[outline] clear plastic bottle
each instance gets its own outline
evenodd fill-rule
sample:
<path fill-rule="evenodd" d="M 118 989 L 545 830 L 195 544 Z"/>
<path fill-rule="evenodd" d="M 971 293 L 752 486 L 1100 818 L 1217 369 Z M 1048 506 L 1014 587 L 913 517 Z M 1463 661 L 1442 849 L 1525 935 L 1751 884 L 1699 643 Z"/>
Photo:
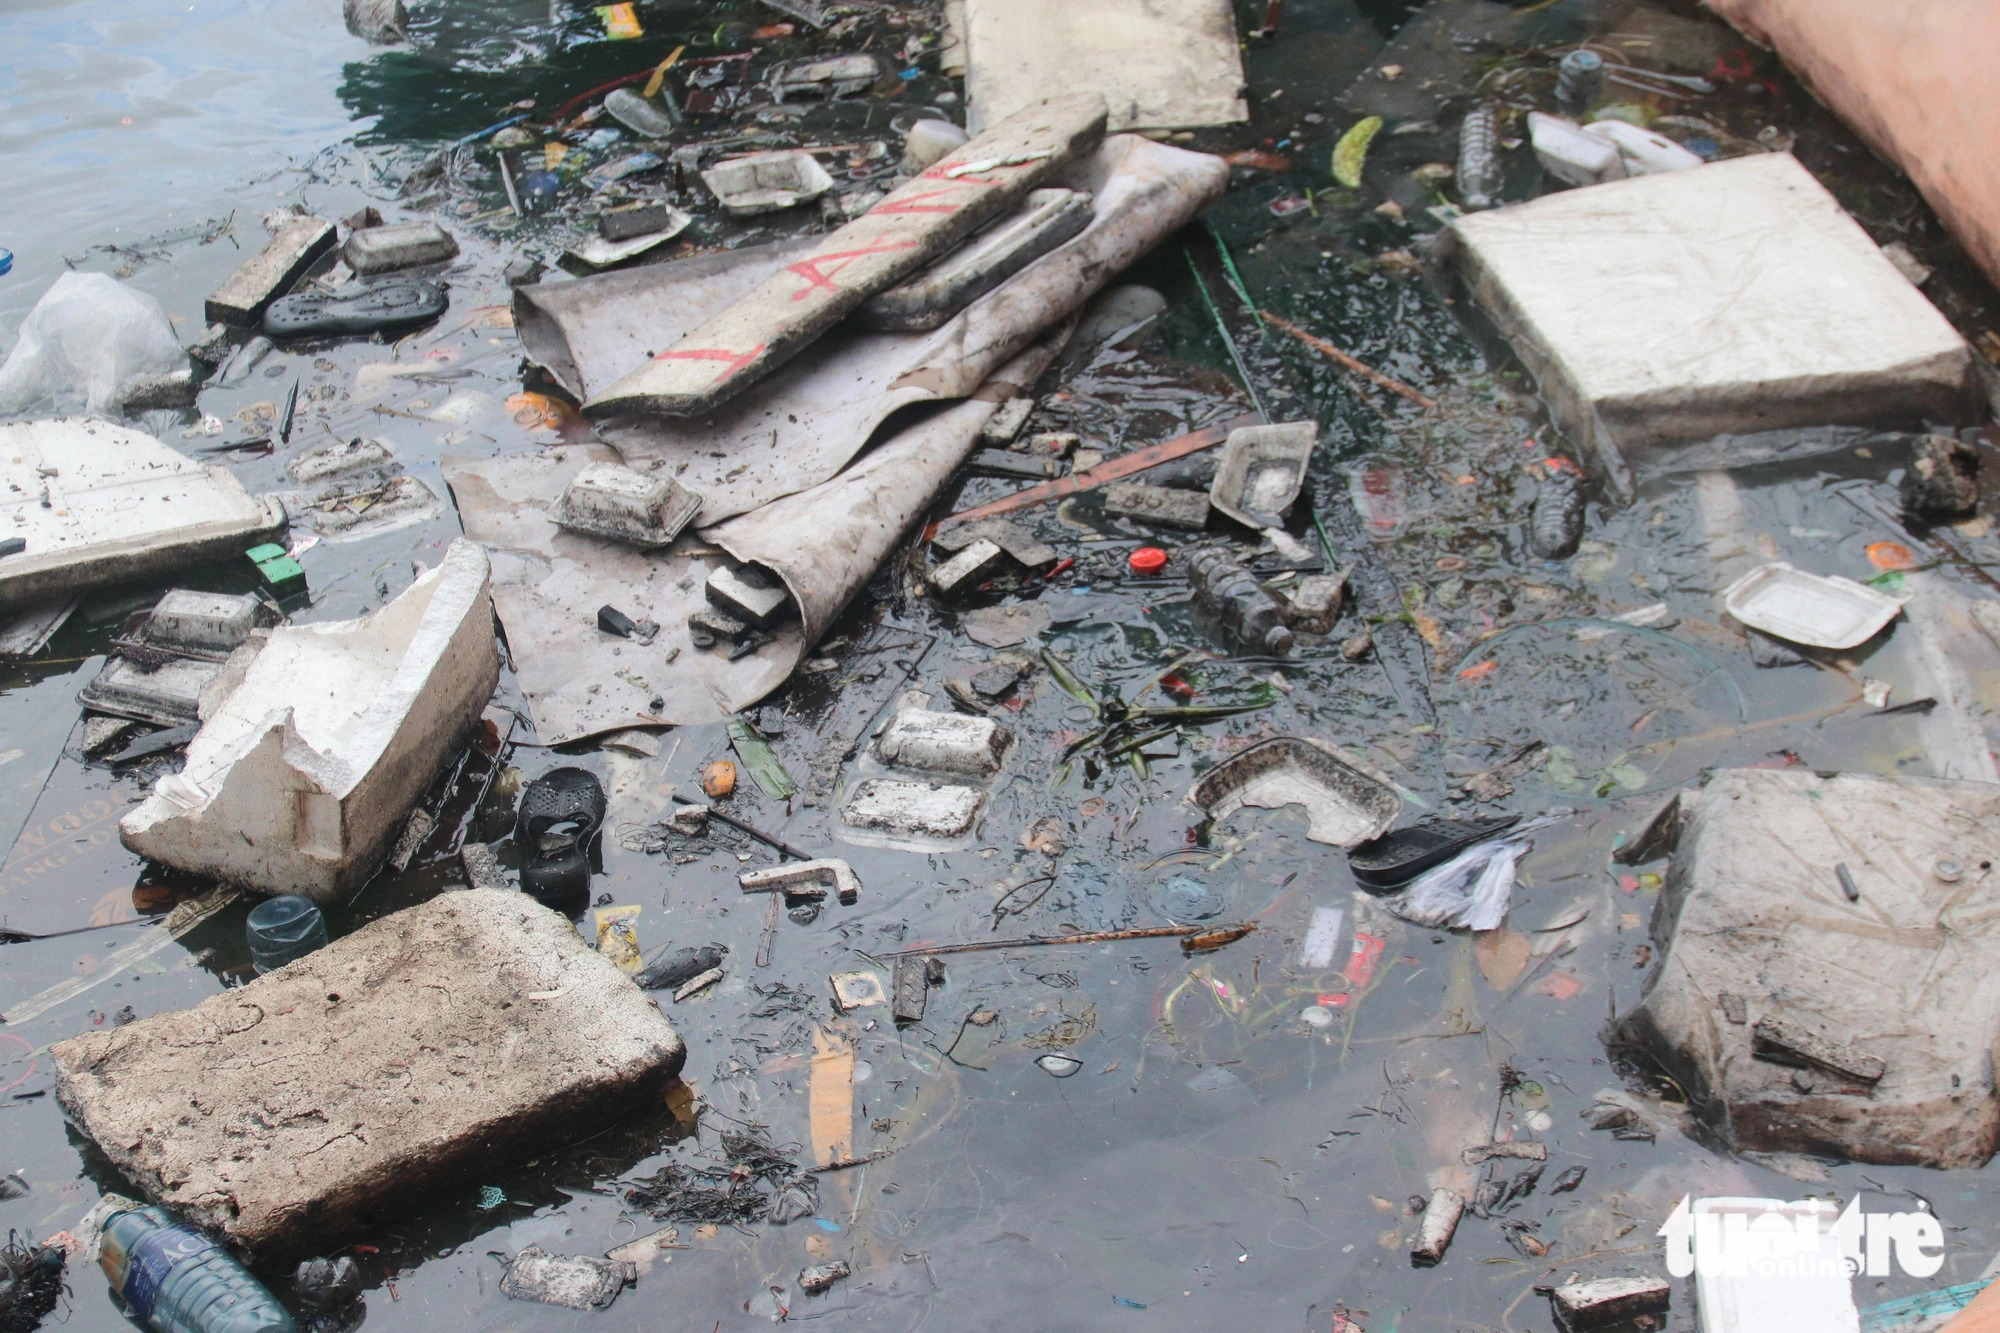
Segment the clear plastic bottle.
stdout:
<path fill-rule="evenodd" d="M 1197 603 L 1220 619 L 1225 630 L 1253 653 L 1280 656 L 1289 654 L 1295 643 L 1293 632 L 1283 623 L 1283 611 L 1252 573 L 1235 561 L 1227 551 L 1213 549 L 1196 552 L 1187 564 Z"/>
<path fill-rule="evenodd" d="M 1500 156 L 1498 111 L 1492 104 L 1480 104 L 1467 113 L 1461 127 L 1456 182 L 1462 205 L 1468 209 L 1485 209 L 1495 204 L 1503 183 L 1503 171 Z"/>
<path fill-rule="evenodd" d="M 112 1286 L 137 1317 L 159 1333 L 298 1333 L 296 1322 L 274 1296 L 229 1253 L 198 1230 L 181 1223 L 156 1205 L 114 1213 L 104 1221 L 98 1260 Z"/>

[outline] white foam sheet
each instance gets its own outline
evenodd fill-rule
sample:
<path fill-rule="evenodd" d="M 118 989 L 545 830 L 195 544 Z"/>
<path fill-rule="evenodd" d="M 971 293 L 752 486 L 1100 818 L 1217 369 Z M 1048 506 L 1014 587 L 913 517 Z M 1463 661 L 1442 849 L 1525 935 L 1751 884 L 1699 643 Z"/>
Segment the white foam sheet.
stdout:
<path fill-rule="evenodd" d="M 969 120 L 973 134 L 1050 94 L 1050 90 L 1102 92 L 1110 112 L 1110 130 L 1178 129 L 1237 124 L 1249 119 L 1238 31 L 1229 0 L 967 0 L 963 5 Z"/>
<path fill-rule="evenodd" d="M 1723 435 L 1822 425 L 1906 426 L 1979 420 L 1977 381 L 1970 347 L 1805 168 L 1787 154 L 1768 154 L 1576 189 L 1458 219 L 1447 246 L 1476 298 L 1532 371 L 1565 433 L 1591 451 L 1614 489 L 1629 494 L 1634 472 L 1686 445 Z"/>

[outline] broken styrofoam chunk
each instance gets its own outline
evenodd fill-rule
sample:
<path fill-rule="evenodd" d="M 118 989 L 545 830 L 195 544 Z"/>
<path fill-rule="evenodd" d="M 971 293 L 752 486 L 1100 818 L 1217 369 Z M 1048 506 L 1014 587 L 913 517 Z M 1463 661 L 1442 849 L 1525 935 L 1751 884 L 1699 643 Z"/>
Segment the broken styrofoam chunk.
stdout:
<path fill-rule="evenodd" d="M 173 726 L 199 721 L 202 695 L 223 670 L 221 662 L 198 658 L 177 658 L 149 667 L 125 656 L 113 656 L 77 696 L 80 704 L 88 710 Z"/>
<path fill-rule="evenodd" d="M 1190 791 L 1186 800 L 1217 822 L 1245 806 L 1276 808 L 1294 804 L 1304 807 L 1310 822 L 1308 839 L 1348 848 L 1384 834 L 1402 809 L 1402 800 L 1393 785 L 1312 741 L 1297 737 L 1276 737 L 1248 747 L 1206 772 Z"/>
<path fill-rule="evenodd" d="M 1466 1208 L 1466 1201 L 1459 1193 L 1447 1188 L 1439 1188 L 1433 1192 L 1419 1222 L 1418 1230 L 1410 1252 L 1412 1265 L 1422 1267 L 1433 1266 L 1440 1262 L 1453 1237 Z"/>
<path fill-rule="evenodd" d="M 135 376 L 125 381 L 121 391 L 123 411 L 128 415 L 159 409 L 179 409 L 193 406 L 197 399 L 201 386 L 188 365 L 173 370 Z"/>
<path fill-rule="evenodd" d="M 308 216 L 295 216 L 277 230 L 263 250 L 240 266 L 205 302 L 204 317 L 209 323 L 240 326 L 256 326 L 271 301 L 286 294 L 318 259 L 333 248 L 336 237 L 334 224 Z"/>
<path fill-rule="evenodd" d="M 591 463 L 571 478 L 549 515 L 559 527 L 652 550 L 669 545 L 699 511 L 701 499 L 662 472 L 643 472 L 614 463 Z"/>
<path fill-rule="evenodd" d="M 803 862 L 792 862 L 739 875 L 739 886 L 746 892 L 780 892 L 791 897 L 823 897 L 831 889 L 843 905 L 852 905 L 857 902 L 860 888 L 858 878 L 848 863 L 840 858 L 822 858 Z"/>
<path fill-rule="evenodd" d="M 1743 625 L 1799 645 L 1840 650 L 1854 648 L 1871 639 L 1902 612 L 1901 600 L 1843 577 L 1812 575 L 1780 560 L 1750 570 L 1722 592 L 1723 607 Z"/>
<path fill-rule="evenodd" d="M 989 717 L 914 709 L 900 710 L 876 741 L 877 756 L 892 766 L 981 779 L 997 772 L 1014 735 Z"/>
<path fill-rule="evenodd" d="M 1972 424 L 1983 416 L 1971 349 L 1957 331 L 1895 268 L 1830 194 L 1791 155 L 1773 153 L 1611 183 L 1458 219 L 1448 233 L 1454 258 L 1477 300 L 1528 365 L 1566 436 L 1584 443 L 1616 495 L 1630 496 L 1639 470 L 1671 459 L 1676 446 L 1782 428 L 1831 425 Z"/>
<path fill-rule="evenodd" d="M 1202 492 L 1131 482 L 1119 482 L 1105 487 L 1103 505 L 1106 513 L 1133 517 L 1145 522 L 1198 531 L 1206 528 L 1211 504 L 1210 496 Z"/>
<path fill-rule="evenodd" d="M 853 316 L 863 327 L 905 331 L 936 329 L 971 302 L 1083 231 L 1095 214 L 1089 192 L 1064 189 L 1032 190 L 1018 211 L 903 284 L 873 296 Z"/>
<path fill-rule="evenodd" d="M 417 222 L 373 227 L 351 233 L 343 248 L 343 256 L 355 275 L 364 277 L 404 268 L 446 261 L 458 256 L 459 248 L 454 238 L 434 221 Z"/>
<path fill-rule="evenodd" d="M 287 474 L 298 484 L 307 485 L 347 474 L 386 467 L 393 462 L 393 454 L 385 443 L 362 436 L 344 441 L 335 441 L 309 449 L 291 459 L 286 465 Z"/>
<path fill-rule="evenodd" d="M 1331 633 L 1341 614 L 1345 599 L 1348 573 L 1306 575 L 1298 579 L 1280 599 L 1286 625 L 1297 631 L 1323 635 Z"/>
<path fill-rule="evenodd" d="M 1009 520 L 996 518 L 978 521 L 942 531 L 933 541 L 934 546 L 947 551 L 958 552 L 983 539 L 996 544 L 1005 555 L 1031 570 L 1054 562 L 1060 557 L 1057 551 L 1037 539 L 1023 527 Z"/>
<path fill-rule="evenodd" d="M 1829 1333 L 1860 1333 L 1862 1325 L 1836 1224 L 1840 1207 L 1830 1200 L 1811 1199 L 1793 1202 L 1756 1198 L 1696 1198 L 1689 1219 L 1695 1265 L 1695 1301 L 1702 1333 L 1736 1333 L 1740 1330 L 1795 1329 Z M 1766 1238 L 1783 1235 L 1782 1244 L 1768 1248 Z M 1816 1228 L 1817 1245 L 1810 1239 Z"/>
<path fill-rule="evenodd" d="M 500 1291 L 509 1297 L 578 1310 L 603 1309 L 611 1306 L 626 1285 L 637 1281 L 637 1269 L 632 1263 L 577 1256 L 551 1255 L 532 1245 L 515 1255 L 500 1283 Z"/>
<path fill-rule="evenodd" d="M 720 163 L 702 172 L 700 177 L 728 212 L 735 217 L 759 216 L 811 202 L 833 188 L 835 181 L 810 153 L 802 152 L 769 152 Z"/>
<path fill-rule="evenodd" d="M 120 821 L 123 840 L 132 850 L 168 865 L 273 893 L 297 893 L 328 903 L 359 885 L 385 857 L 409 810 L 491 697 L 500 670 L 490 604 L 488 560 L 479 545 L 459 539 L 441 562 L 387 605 L 360 619 L 276 629 L 189 746 L 186 766 Z"/>
<path fill-rule="evenodd" d="M 1611 1030 L 1618 1049 L 1670 1073 L 1731 1151 L 1795 1152 L 1952 1169 L 1983 1166 L 2000 1142 L 2000 1109 L 1988 1054 L 2000 1021 L 2000 1000 L 1983 981 L 2000 961 L 2000 944 L 1971 926 L 1974 901 L 1931 869 L 1942 859 L 1962 866 L 2000 859 L 1991 784 L 1968 781 L 1748 769 L 1719 771 L 1701 793 L 1682 795 L 1682 829 L 1652 927 L 1659 959 L 1645 993 Z M 1838 873 L 1845 864 L 1862 892 L 1850 903 Z M 1878 922 L 1925 923 L 1884 932 Z M 1925 997 L 1954 995 L 1946 1006 Z"/>
<path fill-rule="evenodd" d="M 902 164 L 904 169 L 914 172 L 922 171 L 966 143 L 969 137 L 965 130 L 952 122 L 935 119 L 924 119 L 913 123 L 905 137 L 905 148 Z"/>
<path fill-rule="evenodd" d="M 872 778 L 859 784 L 842 811 L 842 820 L 849 828 L 903 837 L 951 839 L 970 833 L 986 795 L 981 789 L 963 786 Z"/>
<path fill-rule="evenodd" d="M 1035 406 L 1034 400 L 1024 395 L 1015 397 L 1002 404 L 980 429 L 980 440 L 988 445 L 1003 446 L 1010 444 L 1020 433 Z"/>
<path fill-rule="evenodd" d="M 649 251 L 681 234 L 692 222 L 692 216 L 680 210 L 662 205 L 664 220 L 652 230 L 613 237 L 601 234 L 584 237 L 568 248 L 565 254 L 586 266 L 595 269 L 608 268 L 634 258 Z"/>
<path fill-rule="evenodd" d="M 264 602 L 250 594 L 235 595 L 175 588 L 162 595 L 136 637 L 147 646 L 222 660 L 249 637 L 253 630 L 269 623 L 275 617 Z"/>
<path fill-rule="evenodd" d="M 510 887 L 497 856 L 490 845 L 476 841 L 467 841 L 460 850 L 460 859 L 469 887 L 476 889 L 491 889 L 504 890 Z"/>
<path fill-rule="evenodd" d="M 830 975 L 829 979 L 835 1006 L 840 1012 L 849 1012 L 857 1009 L 888 1004 L 888 994 L 880 975 L 876 972 L 864 970 Z"/>
<path fill-rule="evenodd" d="M 1317 427 L 1312 421 L 1241 428 L 1231 432 L 1225 443 L 1209 493 L 1214 506 L 1233 519 L 1254 527 L 1277 527 L 1289 512 L 1299 493 L 1317 438 Z"/>
<path fill-rule="evenodd" d="M 1621 120 L 1604 119 L 1584 127 L 1582 133 L 1613 145 L 1620 155 L 1625 175 L 1634 177 L 1690 169 L 1704 165 L 1704 159 L 1668 137 Z"/>
<path fill-rule="evenodd" d="M 862 91 L 881 77 L 881 66 L 875 56 L 863 52 L 850 54 L 790 61 L 780 65 L 771 72 L 769 80 L 775 100 L 782 102 L 787 95 L 843 96 Z"/>
<path fill-rule="evenodd" d="M 710 603 L 732 617 L 761 628 L 767 628 L 780 617 L 791 601 L 790 594 L 779 579 L 760 567 L 752 565 L 725 566 L 711 572 L 706 583 L 706 595 Z"/>
<path fill-rule="evenodd" d="M 973 541 L 951 558 L 931 571 L 930 582 L 939 592 L 949 595 L 962 589 L 975 586 L 994 570 L 1002 555 L 1001 547 L 992 540 L 981 538 Z"/>
<path fill-rule="evenodd" d="M 253 1252 L 328 1252 L 460 1178 L 486 1179 L 640 1107 L 655 1107 L 686 1055 L 681 1040 L 639 987 L 581 939 L 569 923 L 520 893 L 471 888 L 381 917 L 303 958 L 194 1006 L 91 1032 L 53 1047 L 59 1101 L 80 1131 L 100 1145 L 116 1168 L 179 1216 Z"/>
<path fill-rule="evenodd" d="M 435 516 L 441 507 L 441 500 L 421 478 L 404 474 L 379 487 L 357 492 L 352 484 L 334 486 L 318 497 L 308 498 L 297 492 L 286 492 L 282 498 L 297 520 L 333 542 L 356 541 L 413 525 Z"/>
<path fill-rule="evenodd" d="M 1583 1281 L 1570 1281 L 1551 1291 L 1552 1311 L 1559 1327 L 1566 1333 L 1585 1333 L 1612 1325 L 1622 1324 L 1643 1316 L 1656 1316 L 1668 1311 L 1672 1284 L 1666 1280 L 1652 1277 L 1615 1277 Z"/>
<path fill-rule="evenodd" d="M 820 1294 L 831 1288 L 835 1283 L 848 1277 L 851 1272 L 850 1264 L 843 1260 L 836 1260 L 825 1264 L 810 1266 L 801 1270 L 798 1276 L 800 1288 L 810 1294 Z"/>
<path fill-rule="evenodd" d="M 226 468 L 200 466 L 143 432 L 83 418 L 53 418 L 0 426 L 0 533 L 25 540 L 25 549 L 0 561 L 0 609 L 20 606 L 104 584 L 130 581 L 232 556 L 284 529 L 284 508 L 275 501 L 251 496 Z"/>
<path fill-rule="evenodd" d="M 1569 185 L 1586 186 L 1624 178 L 1627 174 L 1623 159 L 1616 144 L 1599 135 L 1588 134 L 1576 123 L 1540 112 L 1530 112 L 1528 118 L 1531 140 L 1536 156 L 1547 173 Z"/>

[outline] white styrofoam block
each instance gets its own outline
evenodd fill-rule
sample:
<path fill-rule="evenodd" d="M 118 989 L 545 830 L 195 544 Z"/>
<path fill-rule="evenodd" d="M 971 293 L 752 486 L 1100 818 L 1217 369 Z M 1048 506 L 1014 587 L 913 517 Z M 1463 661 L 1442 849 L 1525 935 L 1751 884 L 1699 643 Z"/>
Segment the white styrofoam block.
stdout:
<path fill-rule="evenodd" d="M 1766 154 L 1549 195 L 1527 204 L 1462 217 L 1450 231 L 1453 262 L 1536 378 L 1563 431 L 1588 449 L 1615 491 L 1629 495 L 1635 464 L 1720 435 L 1817 425 L 1909 426 L 1979 420 L 1980 402 L 1971 348 L 1804 167 L 1786 154 Z"/>
<path fill-rule="evenodd" d="M 1701 157 L 1667 137 L 1620 120 L 1602 120 L 1585 127 L 1582 132 L 1614 145 L 1621 156 L 1626 176 L 1638 176 L 1691 169 L 1705 164 Z"/>
<path fill-rule="evenodd" d="M 1617 146 L 1601 137 L 1587 134 L 1574 122 L 1540 112 L 1530 112 L 1528 118 L 1533 148 L 1545 171 L 1565 183 L 1582 186 L 1624 178 L 1627 174 Z"/>

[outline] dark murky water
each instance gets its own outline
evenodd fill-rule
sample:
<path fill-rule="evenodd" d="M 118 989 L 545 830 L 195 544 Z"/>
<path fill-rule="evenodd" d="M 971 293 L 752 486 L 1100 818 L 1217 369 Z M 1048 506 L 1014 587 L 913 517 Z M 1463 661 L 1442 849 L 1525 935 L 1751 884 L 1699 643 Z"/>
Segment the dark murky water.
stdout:
<path fill-rule="evenodd" d="M 1524 552 L 1528 464 L 1560 448 L 1521 374 L 1429 282 L 1385 261 L 1438 227 L 1413 169 L 1455 156 L 1448 130 L 1382 136 L 1359 194 L 1327 187 L 1327 154 L 1358 111 L 1348 85 L 1387 62 L 1407 67 L 1397 121 L 1456 120 L 1414 85 L 1470 65 L 1502 81 L 1535 48 L 1623 32 L 1662 69 L 1697 73 L 1741 42 L 1693 10 L 1561 0 L 1506 17 L 1505 40 L 1456 39 L 1395 6 L 1292 0 L 1277 38 L 1248 46 L 1255 122 L 1193 144 L 1283 154 L 1296 169 L 1244 171 L 1213 217 L 1256 300 L 1441 400 L 1428 417 L 1280 339 L 1275 351 L 1326 427 L 1311 494 L 1322 515 L 1366 496 L 1362 520 L 1403 599 L 1375 629 L 1421 642 L 1436 719 L 1374 660 L 1200 661 L 1181 670 L 1200 702 L 1268 700 L 1264 711 L 1190 730 L 1178 757 L 1056 779 L 1055 752 L 1089 720 L 1043 671 L 1022 687 L 1017 747 L 971 848 L 925 856 L 837 844 L 827 797 L 846 752 L 902 690 L 969 674 L 989 658 L 893 564 L 833 631 L 830 671 L 802 675 L 759 714 L 808 798 L 774 804 L 745 783 L 730 808 L 795 843 L 849 857 L 865 885 L 861 905 L 778 926 L 769 968 L 754 967 L 763 918 L 734 881 L 771 854 L 734 834 L 648 854 L 637 836 L 727 743 L 719 727 L 666 733 L 659 758 L 514 748 L 521 772 L 586 763 L 613 793 L 600 894 L 638 906 L 644 945 L 727 944 L 728 980 L 671 1012 L 702 1118 L 603 1125 L 364 1239 L 369 1328 L 557 1329 L 587 1317 L 500 1296 L 501 1256 L 528 1245 L 592 1255 L 663 1225 L 627 1206 L 622 1187 L 672 1161 L 720 1162 L 719 1131 L 747 1121 L 803 1148 L 815 1028 L 855 1042 L 854 1150 L 891 1155 L 823 1179 L 815 1220 L 697 1232 L 593 1324 L 751 1328 L 773 1312 L 889 1328 L 1326 1326 L 1343 1307 L 1370 1330 L 1549 1327 L 1536 1287 L 1571 1270 L 1659 1269 L 1654 1230 L 1681 1194 L 1921 1193 L 1948 1224 L 1947 1282 L 1975 1277 L 1998 1244 L 1986 1174 L 1833 1166 L 1829 1183 L 1806 1184 L 1672 1136 L 1646 1144 L 1588 1132 L 1577 1114 L 1617 1079 L 1597 1031 L 1641 993 L 1654 877 L 1613 869 L 1608 851 L 1663 791 L 1720 764 L 1931 773 L 1938 741 L 1927 718 L 1867 716 L 1858 678 L 1889 680 L 1899 701 L 1932 692 L 1902 634 L 1846 670 L 1757 669 L 1713 599 L 1735 561 L 1754 555 L 1867 577 L 1866 545 L 1893 534 L 1818 473 L 1661 481 L 1626 509 L 1595 504 L 1577 557 L 1544 564 Z M 258 218 L 285 203 L 337 218 L 371 202 L 403 217 L 397 185 L 432 153 L 533 103 L 543 112 L 690 44 L 690 56 L 757 50 L 756 66 L 817 44 L 749 35 L 784 16 L 754 4 L 643 5 L 644 38 L 610 43 L 588 7 L 439 0 L 415 6 L 412 47 L 375 52 L 345 34 L 334 0 L 198 4 L 15 6 L 1 87 L 13 198 L 0 239 L 18 258 L 0 287 L 0 318 L 14 324 L 65 265 L 115 273 L 159 297 L 191 338 L 204 294 L 264 239 Z M 21 833 L 0 872 L 0 922 L 27 933 L 106 927 L 0 951 L 0 1009 L 76 976 L 97 984 L 0 1038 L 0 1144 L 32 1192 L 0 1204 L 0 1225 L 40 1236 L 74 1223 L 114 1179 L 61 1120 L 42 1046 L 90 1027 L 187 1006 L 246 974 L 240 908 L 116 975 L 102 961 L 191 886 L 144 871 L 116 842 L 116 821 L 143 784 L 78 762 L 74 697 L 143 590 L 92 597 L 42 658 L 0 673 L 0 821 Z M 231 464 L 252 490 L 280 488 L 286 452 L 359 433 L 381 437 L 439 494 L 441 455 L 530 449 L 554 437 L 516 422 L 506 400 L 535 380 L 503 320 L 501 266 L 523 250 L 552 257 L 583 225 L 559 214 L 510 228 L 488 156 L 464 152 L 429 206 L 462 240 L 446 319 L 392 348 L 363 342 L 274 356 L 245 385 L 203 393 L 201 413 L 254 424 L 301 384 L 293 449 Z M 1296 731 L 1344 744 L 1436 810 L 1465 778 L 1533 739 L 1555 755 L 1503 808 L 1574 812 L 1535 838 L 1509 922 L 1529 943 L 1407 928 L 1355 896 L 1343 854 L 1307 841 L 1298 811 L 1243 811 L 1201 843 L 1182 799 L 1197 773 L 1246 739 Z M 1132 448 L 1243 410 L 1247 401 L 1176 243 L 1131 274 L 1174 301 L 1149 341 L 1050 383 L 1041 421 Z M 1123 557 L 1145 534 L 1086 496 L 1031 518 L 1078 569 L 1042 595 L 1058 612 L 1047 642 L 1081 677 L 1133 694 L 1204 639 L 1179 582 L 1127 583 Z M 1775 125 L 1872 231 L 1940 268 L 1930 294 L 1963 328 L 1981 327 L 1992 300 L 1917 200 L 1761 55 L 1751 76 L 1656 110 L 1704 117 L 1744 140 Z M 1411 1271 L 1409 1199 L 1466 1144 L 1512 1122 L 1549 1139 L 1553 1167 L 1588 1166 L 1580 1191 L 1526 1202 L 1549 1253 L 1530 1260 L 1494 1224 L 1468 1219 L 1442 1268 Z M 955 954 L 925 1023 L 897 1033 L 882 1010 L 833 1015 L 825 978 L 914 943 L 1156 925 L 1191 904 L 1261 929 L 1217 954 L 1187 958 L 1169 941 Z M 448 504 L 437 520 L 305 553 L 314 620 L 353 616 L 393 598 L 458 532 Z M 899 145 L 896 126 L 957 104 L 927 53 L 896 95 L 741 122 L 742 134 Z M 1313 909 L 1335 907 L 1383 943 L 1325 1028 L 1300 1018 L 1342 979 L 1299 963 Z M 440 835 L 424 865 L 370 886 L 334 923 L 341 930 L 427 896 L 455 878 Z M 869 7 L 839 45 L 895 54 L 935 27 L 932 10 Z M 68 1329 L 122 1327 L 96 1273 L 74 1271 Z M 823 1299 L 796 1295 L 799 1267 L 838 1256 L 857 1272 Z M 788 218 L 752 230 L 707 217 L 689 235 L 697 247 L 779 234 Z M 198 414 L 155 414 L 144 423 L 172 444 L 200 445 Z M 1601 620 L 1660 601 L 1672 625 L 1640 630 Z M 1978 708 L 2000 707 L 2000 682 L 1967 666 Z M 1895 1278 L 1856 1289 L 1863 1305 L 1923 1286 Z M 1502 1100 L 1496 1071 L 1509 1059 L 1531 1083 Z M 1060 1081 L 1034 1063 L 1048 1052 L 1083 1062 Z M 200 586 L 245 586 L 222 568 L 189 575 Z M 961 505 L 1010 488 L 970 480 Z M 883 169 L 859 152 L 844 184 Z"/>

